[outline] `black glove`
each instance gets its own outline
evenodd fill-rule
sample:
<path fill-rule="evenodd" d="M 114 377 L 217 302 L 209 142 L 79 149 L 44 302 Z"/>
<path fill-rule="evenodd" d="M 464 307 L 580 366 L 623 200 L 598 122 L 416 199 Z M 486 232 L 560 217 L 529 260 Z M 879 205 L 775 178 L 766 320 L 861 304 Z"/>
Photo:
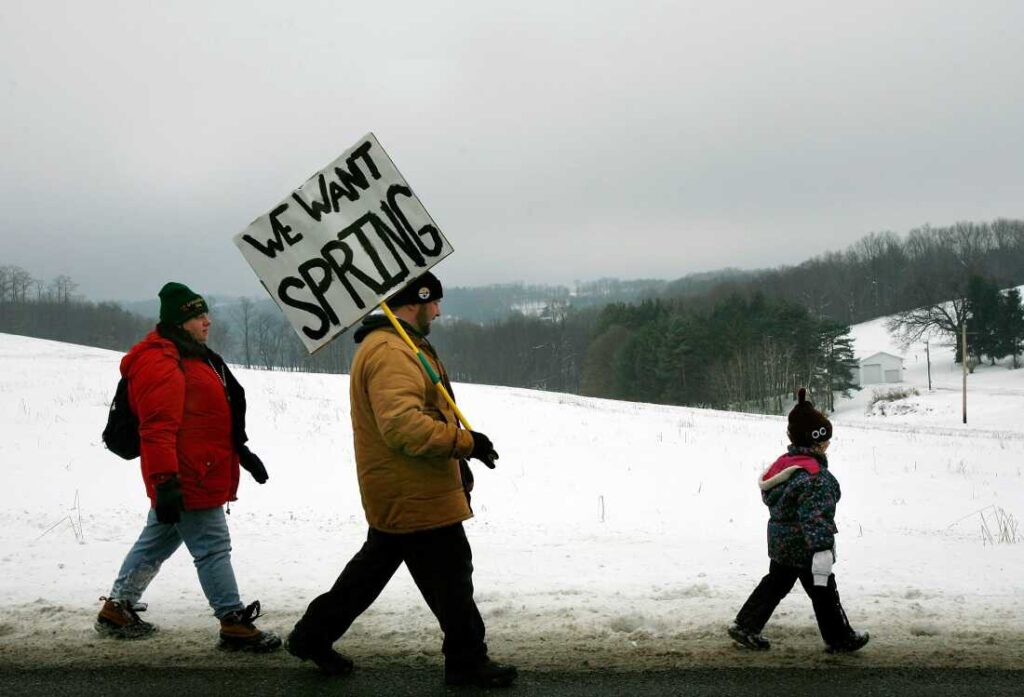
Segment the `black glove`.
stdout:
<path fill-rule="evenodd" d="M 246 446 L 242 444 L 239 449 L 240 463 L 241 467 L 248 471 L 255 481 L 259 484 L 265 483 L 269 478 L 267 471 L 260 458 L 256 455 Z"/>
<path fill-rule="evenodd" d="M 184 505 L 180 482 L 176 474 L 166 480 L 155 485 L 156 500 L 155 507 L 158 522 L 166 524 L 174 524 L 181 521 L 181 511 L 184 510 Z"/>
<path fill-rule="evenodd" d="M 470 431 L 473 438 L 473 449 L 469 456 L 470 458 L 479 460 L 491 469 L 495 468 L 495 460 L 499 459 L 499 455 L 494 449 L 493 443 L 487 436 L 480 432 Z"/>

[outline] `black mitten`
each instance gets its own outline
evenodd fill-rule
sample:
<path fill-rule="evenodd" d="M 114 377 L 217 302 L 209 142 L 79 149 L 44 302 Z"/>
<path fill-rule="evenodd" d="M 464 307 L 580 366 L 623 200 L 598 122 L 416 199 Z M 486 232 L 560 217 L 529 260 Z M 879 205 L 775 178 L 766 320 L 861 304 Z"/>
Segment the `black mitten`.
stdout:
<path fill-rule="evenodd" d="M 267 471 L 260 458 L 256 455 L 246 446 L 242 445 L 239 449 L 240 466 L 250 473 L 250 474 L 257 483 L 262 484 L 266 482 L 269 478 Z"/>
<path fill-rule="evenodd" d="M 156 501 L 155 506 L 157 519 L 160 523 L 173 524 L 180 522 L 182 509 L 184 511 L 184 502 L 180 482 L 176 474 L 166 480 L 155 485 Z"/>
<path fill-rule="evenodd" d="M 474 443 L 470 458 L 479 460 L 491 469 L 495 469 L 495 462 L 499 457 L 490 439 L 484 434 L 479 432 L 471 431 Z"/>

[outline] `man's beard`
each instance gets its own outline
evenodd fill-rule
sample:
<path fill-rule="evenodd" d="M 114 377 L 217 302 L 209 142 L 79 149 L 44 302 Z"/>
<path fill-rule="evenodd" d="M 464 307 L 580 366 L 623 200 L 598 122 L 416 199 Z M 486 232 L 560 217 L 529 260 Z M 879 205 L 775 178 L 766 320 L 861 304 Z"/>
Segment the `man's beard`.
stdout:
<path fill-rule="evenodd" d="M 421 335 L 426 336 L 430 333 L 430 329 L 431 319 L 428 314 L 428 307 L 425 303 L 418 306 L 415 320 L 417 329 Z"/>

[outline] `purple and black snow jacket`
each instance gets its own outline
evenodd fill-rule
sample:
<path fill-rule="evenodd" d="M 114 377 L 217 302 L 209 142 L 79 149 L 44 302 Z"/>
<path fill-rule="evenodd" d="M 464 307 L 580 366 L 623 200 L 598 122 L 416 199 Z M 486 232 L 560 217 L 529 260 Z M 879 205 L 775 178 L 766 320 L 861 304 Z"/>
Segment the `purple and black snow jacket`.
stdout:
<path fill-rule="evenodd" d="M 834 521 L 836 505 L 841 496 L 839 483 L 829 470 L 826 456 L 808 449 L 790 446 L 789 450 L 767 469 L 759 481 L 763 500 L 770 512 L 767 533 L 769 558 L 780 564 L 797 567 L 809 567 L 814 552 L 832 549 L 835 543 L 834 536 L 838 531 Z"/>

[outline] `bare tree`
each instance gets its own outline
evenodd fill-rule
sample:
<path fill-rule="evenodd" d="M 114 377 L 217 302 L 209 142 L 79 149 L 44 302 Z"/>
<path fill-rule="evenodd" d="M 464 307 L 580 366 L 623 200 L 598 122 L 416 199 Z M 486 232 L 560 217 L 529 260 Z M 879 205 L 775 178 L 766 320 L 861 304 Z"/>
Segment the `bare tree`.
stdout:
<path fill-rule="evenodd" d="M 13 271 L 11 281 L 11 289 L 12 287 L 11 297 L 13 301 L 23 303 L 28 300 L 28 292 L 34 282 L 33 277 L 26 271 L 18 267 L 12 267 Z"/>
<path fill-rule="evenodd" d="M 15 267 L 7 265 L 0 266 L 0 304 L 10 303 L 12 299 L 12 281 Z"/>
<path fill-rule="evenodd" d="M 62 274 L 53 279 L 50 285 L 52 300 L 60 304 L 68 304 L 72 299 L 74 293 L 78 286 L 69 276 Z"/>
<path fill-rule="evenodd" d="M 252 340 L 254 313 L 254 303 L 249 297 L 242 297 L 239 301 L 238 305 L 232 312 L 233 318 L 237 323 L 240 336 L 241 348 L 245 368 L 252 368 Z"/>
<path fill-rule="evenodd" d="M 899 341 L 905 347 L 922 339 L 925 335 L 934 332 L 950 336 L 954 339 L 956 358 L 956 363 L 961 360 L 962 347 L 961 342 L 962 330 L 968 314 L 968 301 L 963 294 L 948 302 L 938 303 L 899 313 L 887 322 L 887 328 Z"/>
<path fill-rule="evenodd" d="M 290 331 L 286 319 L 280 313 L 268 311 L 256 313 L 252 325 L 253 349 L 258 358 L 261 367 L 267 370 L 285 366 L 285 342 L 289 339 Z"/>

